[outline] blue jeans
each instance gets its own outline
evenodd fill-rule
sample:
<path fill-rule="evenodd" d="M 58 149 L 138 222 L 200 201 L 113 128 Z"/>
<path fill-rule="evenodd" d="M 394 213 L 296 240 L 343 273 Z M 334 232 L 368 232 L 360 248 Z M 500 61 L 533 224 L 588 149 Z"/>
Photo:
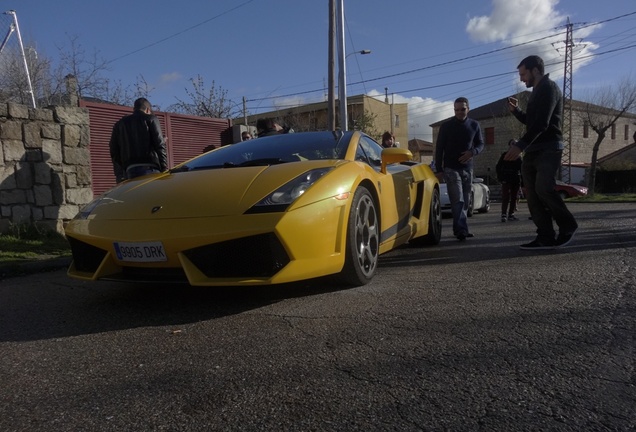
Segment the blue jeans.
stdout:
<path fill-rule="evenodd" d="M 455 236 L 469 233 L 467 222 L 467 212 L 470 198 L 473 174 L 472 170 L 468 169 L 463 169 L 457 170 L 449 168 L 444 168 L 444 179 L 447 185 L 447 190 L 450 200 L 453 219 L 453 232 Z"/>
<path fill-rule="evenodd" d="M 537 235 L 540 240 L 549 241 L 555 239 L 555 231 L 553 225 L 553 218 L 562 233 L 570 233 L 577 229 L 577 222 L 554 187 L 556 182 L 556 175 L 561 165 L 562 150 L 545 150 L 534 152 L 526 152 L 523 157 L 522 170 L 523 181 L 526 189 L 526 196 L 528 207 L 533 221 L 537 228 Z"/>

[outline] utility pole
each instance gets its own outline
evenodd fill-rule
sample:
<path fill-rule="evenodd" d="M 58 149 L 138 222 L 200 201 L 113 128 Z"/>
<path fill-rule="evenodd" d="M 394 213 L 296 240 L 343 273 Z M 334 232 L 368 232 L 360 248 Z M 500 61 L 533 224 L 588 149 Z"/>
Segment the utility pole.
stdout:
<path fill-rule="evenodd" d="M 338 60 L 339 82 L 338 87 L 339 99 L 340 129 L 344 131 L 348 130 L 347 96 L 346 87 L 346 64 L 345 60 L 346 56 L 345 49 L 344 20 L 344 0 L 338 0 L 338 10 L 337 19 L 338 23 L 337 28 L 338 49 L 339 56 Z"/>
<path fill-rule="evenodd" d="M 392 95 L 390 107 L 390 118 L 391 116 L 390 123 L 390 131 L 393 136 L 394 134 L 394 95 L 392 92 Z"/>
<path fill-rule="evenodd" d="M 246 101 L 245 95 L 244 97 L 243 95 L 242 101 L 243 113 L 244 121 L 244 125 L 248 126 L 247 119 Z"/>
<path fill-rule="evenodd" d="M 573 25 L 568 18 L 568 23 L 566 27 L 565 56 L 564 76 L 563 87 L 563 136 L 564 146 L 562 155 L 561 168 L 560 172 L 562 181 L 569 184 L 571 180 L 571 165 L 572 161 L 571 154 L 572 124 L 572 50 L 574 44 L 572 36 Z"/>
<path fill-rule="evenodd" d="M 329 0 L 329 31 L 328 54 L 328 130 L 335 131 L 336 128 L 335 85 L 335 27 L 336 15 L 335 0 Z"/>

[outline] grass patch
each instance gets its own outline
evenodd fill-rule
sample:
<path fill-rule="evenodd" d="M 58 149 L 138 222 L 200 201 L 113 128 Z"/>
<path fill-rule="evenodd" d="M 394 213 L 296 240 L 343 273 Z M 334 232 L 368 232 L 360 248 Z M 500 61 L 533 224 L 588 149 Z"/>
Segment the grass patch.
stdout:
<path fill-rule="evenodd" d="M 567 202 L 577 202 L 600 203 L 609 203 L 614 202 L 618 203 L 631 202 L 636 202 L 636 194 L 600 194 L 596 193 L 598 194 L 575 197 L 567 199 Z"/>
<path fill-rule="evenodd" d="M 8 233 L 0 235 L 0 262 L 16 261 L 40 258 L 43 256 L 55 257 L 60 256 L 70 256 L 71 254 L 69 243 L 63 235 L 47 228 L 44 228 L 35 224 L 19 224 L 10 226 Z"/>

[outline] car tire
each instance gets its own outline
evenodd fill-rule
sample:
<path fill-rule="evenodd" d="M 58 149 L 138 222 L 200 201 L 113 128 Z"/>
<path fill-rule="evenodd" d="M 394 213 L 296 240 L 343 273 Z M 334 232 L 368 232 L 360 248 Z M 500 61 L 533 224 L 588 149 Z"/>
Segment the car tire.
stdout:
<path fill-rule="evenodd" d="M 490 194 L 488 191 L 486 198 L 486 206 L 479 210 L 480 213 L 488 213 L 490 210 Z"/>
<path fill-rule="evenodd" d="M 558 191 L 559 195 L 562 199 L 566 199 L 570 197 L 567 192 L 563 191 Z"/>
<path fill-rule="evenodd" d="M 344 266 L 340 274 L 340 280 L 347 285 L 358 286 L 364 285 L 370 282 L 374 275 L 377 267 L 379 256 L 380 228 L 376 205 L 370 192 L 364 187 L 359 187 L 354 194 L 347 225 L 347 236 Z"/>
<path fill-rule="evenodd" d="M 423 236 L 415 238 L 409 241 L 409 244 L 417 247 L 431 245 L 436 245 L 440 243 L 442 231 L 442 221 L 441 204 L 440 191 L 436 188 L 433 192 L 431 199 L 429 214 L 428 233 Z"/>

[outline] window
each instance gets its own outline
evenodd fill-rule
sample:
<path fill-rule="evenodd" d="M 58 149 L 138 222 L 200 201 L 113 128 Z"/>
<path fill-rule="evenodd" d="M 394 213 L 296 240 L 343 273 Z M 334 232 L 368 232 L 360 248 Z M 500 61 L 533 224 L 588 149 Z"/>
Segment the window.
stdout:
<path fill-rule="evenodd" d="M 611 139 L 614 140 L 616 139 L 616 125 L 614 122 L 611 127 Z"/>
<path fill-rule="evenodd" d="M 400 119 L 399 115 L 396 114 L 395 117 L 395 124 L 394 122 L 395 127 L 399 127 L 400 125 Z"/>
<path fill-rule="evenodd" d="M 356 153 L 355 159 L 366 163 L 377 169 L 381 166 L 381 159 L 382 147 L 377 143 L 363 136 L 360 140 Z"/>
<path fill-rule="evenodd" d="M 495 140 L 495 138 L 494 127 L 487 127 L 489 128 L 485 128 L 484 133 L 485 131 L 485 144 L 494 144 Z"/>
<path fill-rule="evenodd" d="M 589 136 L 589 124 L 588 122 L 584 122 L 583 131 L 583 138 L 588 138 Z"/>

